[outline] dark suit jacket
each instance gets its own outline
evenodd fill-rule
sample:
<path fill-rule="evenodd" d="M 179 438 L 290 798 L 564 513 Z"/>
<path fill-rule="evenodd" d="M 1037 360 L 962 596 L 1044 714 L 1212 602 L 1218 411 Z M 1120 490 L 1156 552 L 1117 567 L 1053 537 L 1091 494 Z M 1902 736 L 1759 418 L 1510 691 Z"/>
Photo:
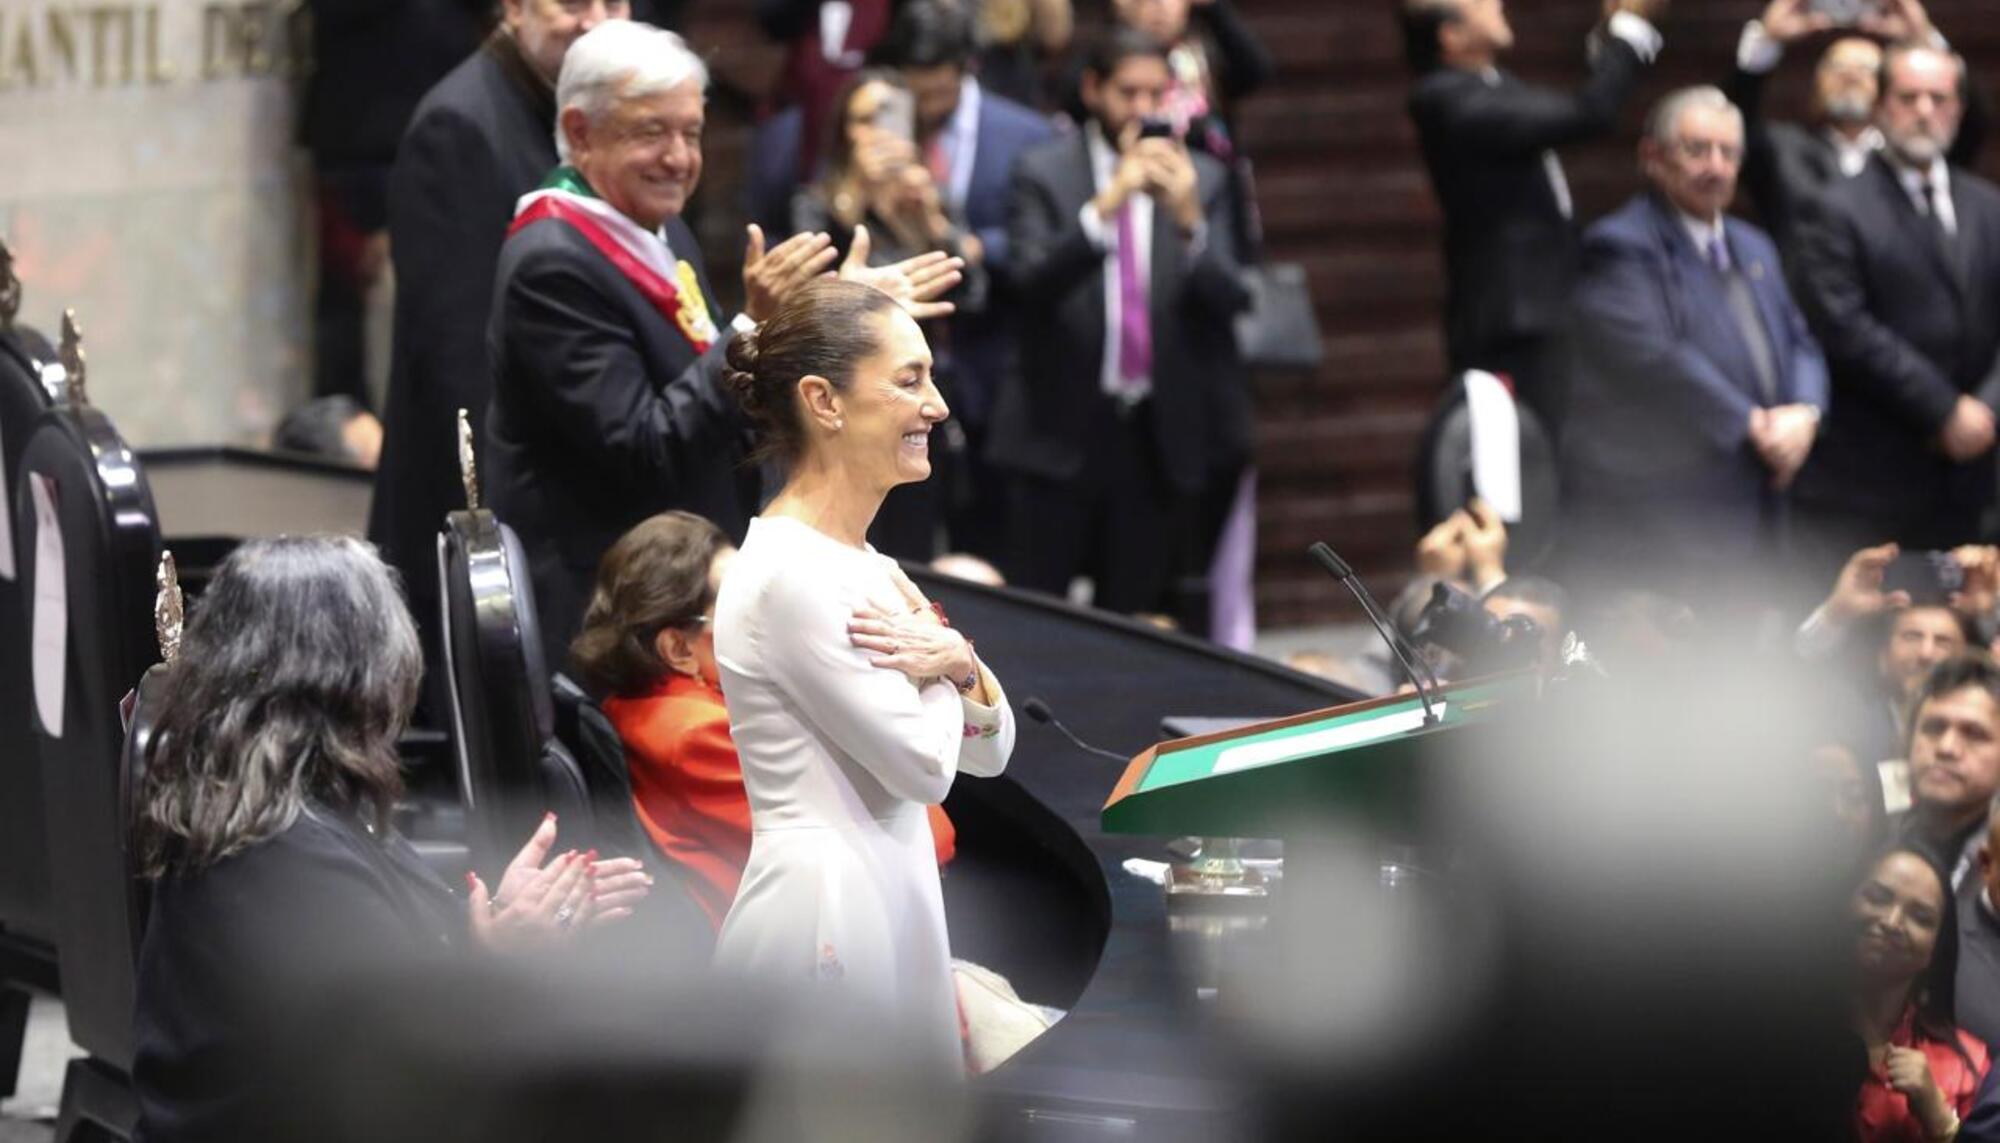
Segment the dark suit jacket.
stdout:
<path fill-rule="evenodd" d="M 1078 216 L 1095 191 L 1086 135 L 1081 132 L 1042 145 L 1021 155 L 1014 170 L 1010 215 L 1012 276 L 1020 299 L 1021 373 L 995 423 L 990 453 L 996 463 L 1049 479 L 1070 480 L 1080 473 L 1090 441 L 1092 403 L 1100 398 L 1106 329 L 1104 277 L 1116 264 L 1087 238 Z M 1225 171 L 1205 155 L 1193 154 L 1206 223 L 1206 245 L 1194 252 L 1164 210 L 1156 210 L 1152 229 L 1150 303 L 1153 361 L 1152 417 L 1169 483 L 1185 494 L 1198 493 L 1206 479 L 1215 442 L 1213 414 L 1223 387 L 1245 384 L 1231 319 L 1250 302 L 1239 278 L 1232 240 Z"/>
<path fill-rule="evenodd" d="M 681 508 L 712 520 L 739 543 L 758 504 L 758 471 L 747 463 L 747 425 L 722 382 L 728 328 L 726 315 L 714 314 L 722 334 L 706 355 L 696 355 L 692 344 L 579 231 L 559 220 L 543 220 L 516 232 L 502 248 L 490 332 L 494 387 L 481 460 L 491 509 L 518 533 L 530 565 L 549 664 L 566 662 L 568 644 L 579 629 L 600 556 L 620 535 L 649 515 Z M 705 298 L 714 299 L 692 231 L 677 218 L 666 228 L 674 254 L 696 265 Z"/>
<path fill-rule="evenodd" d="M 1797 230 L 1801 219 L 1816 211 L 1827 189 L 1843 179 L 1836 148 L 1823 131 L 1798 124 L 1765 119 L 1761 108 L 1769 73 L 1754 73 L 1735 68 L 1725 86 L 1729 99 L 1742 110 L 1745 122 L 1745 154 L 1740 178 L 1761 223 L 1772 234 L 1789 266 L 1796 262 Z M 1984 133 L 1985 106 L 1972 87 L 1966 88 L 1966 113 L 1948 158 L 1954 165 L 1974 167 Z"/>
<path fill-rule="evenodd" d="M 1619 522 L 1626 537 L 1649 531 L 1648 523 L 1687 524 L 1734 556 L 1748 556 L 1757 541 L 1769 494 L 1769 472 L 1748 442 L 1748 418 L 1756 406 L 1798 403 L 1826 407 L 1828 384 L 1824 360 L 1787 288 L 1775 247 L 1762 231 L 1735 218 L 1724 218 L 1725 239 L 1735 266 L 1754 298 L 1776 367 L 1776 400 L 1764 400 L 1751 352 L 1730 307 L 1725 282 L 1705 261 L 1673 208 L 1654 194 L 1642 194 L 1590 227 L 1583 238 L 1583 262 L 1575 293 L 1575 371 L 1563 451 L 1565 482 L 1575 506 L 1595 505 Z"/>
<path fill-rule="evenodd" d="M 154 890 L 138 963 L 134 1082 L 141 1113 L 139 1140 L 156 1143 L 284 1138 L 280 1123 L 316 1094 L 309 1061 L 318 1049 L 315 1027 L 301 1027 L 294 1015 L 343 986 L 354 973 L 450 953 L 466 939 L 466 907 L 400 839 L 380 844 L 337 812 L 317 805 L 284 831 L 198 872 L 165 877 Z"/>
<path fill-rule="evenodd" d="M 992 92 L 982 90 L 973 165 L 962 210 L 967 225 L 981 241 L 988 280 L 987 304 L 976 312 L 964 312 L 951 319 L 951 353 L 959 371 L 954 393 L 954 415 L 978 427 L 988 423 L 994 398 L 1016 367 L 1016 327 L 1019 304 L 1010 278 L 1011 260 L 1008 231 L 1009 194 L 1014 164 L 1023 153 L 1053 138 L 1054 130 L 1047 118 Z"/>
<path fill-rule="evenodd" d="M 1875 518 L 1926 518 L 1962 522 L 1966 539 L 1994 492 L 1992 457 L 1954 465 L 1934 449 L 1934 438 L 1960 395 L 1985 391 L 1991 403 L 2000 332 L 2000 189 L 1964 169 L 1951 170 L 1951 192 L 1958 225 L 1958 266 L 1951 266 L 1887 162 L 1877 155 L 1859 176 L 1828 188 L 1823 206 L 1799 231 L 1801 302 L 1825 352 L 1832 375 L 1832 407 L 1798 486 L 1800 501 Z"/>
<path fill-rule="evenodd" d="M 436 537 L 448 512 L 465 506 L 457 459 L 456 409 L 467 408 L 476 431 L 483 421 L 492 385 L 485 339 L 496 265 L 518 197 L 535 188 L 555 165 L 553 94 L 529 81 L 511 41 L 497 36 L 467 59 L 424 98 L 404 140 L 390 183 L 390 232 L 398 286 L 383 451 L 370 512 L 368 536 L 398 570 L 420 627 L 433 633 L 437 622 Z"/>
<path fill-rule="evenodd" d="M 1576 262 L 1576 228 L 1561 213 L 1543 161 L 1544 151 L 1607 132 L 1645 66 L 1636 52 L 1621 40 L 1606 35 L 1585 84 L 1572 93 L 1528 85 L 1504 73 L 1491 85 L 1480 74 L 1442 66 L 1417 79 L 1408 104 L 1444 217 L 1447 278 L 1447 339 L 1453 370 L 1477 367 L 1488 347 L 1515 339 L 1542 337 L 1558 331 L 1565 319 Z"/>

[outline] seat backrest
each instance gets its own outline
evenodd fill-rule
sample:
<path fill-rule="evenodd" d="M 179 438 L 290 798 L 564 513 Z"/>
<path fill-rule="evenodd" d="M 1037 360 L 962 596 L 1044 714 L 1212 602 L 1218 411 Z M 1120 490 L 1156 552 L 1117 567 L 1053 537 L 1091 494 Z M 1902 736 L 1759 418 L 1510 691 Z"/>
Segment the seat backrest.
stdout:
<path fill-rule="evenodd" d="M 533 831 L 546 811 L 561 816 L 564 848 L 581 845 L 593 813 L 588 788 L 573 756 L 556 744 L 554 707 L 527 563 L 511 530 L 483 509 L 450 513 L 439 539 L 440 595 L 452 738 L 474 862 L 496 872 Z"/>
<path fill-rule="evenodd" d="M 1462 378 L 1452 380 L 1428 426 L 1418 452 L 1416 470 L 1418 527 L 1420 536 L 1466 503 L 1474 493 L 1471 419 Z M 1559 477 L 1554 443 L 1532 408 L 1517 402 L 1522 513 L 1520 521 L 1508 523 L 1508 565 L 1523 572 L 1543 565 L 1555 546 L 1559 512 Z"/>
<path fill-rule="evenodd" d="M 559 673 L 553 677 L 557 737 L 576 762 L 593 806 L 593 843 L 602 852 L 650 859 L 652 846 L 636 815 L 623 743 L 611 721 L 583 689 L 566 675 Z"/>
<path fill-rule="evenodd" d="M 111 1067 L 130 1068 L 139 908 L 129 858 L 129 808 L 119 704 L 159 655 L 153 623 L 154 574 L 161 548 L 157 515 L 144 472 L 107 417 L 89 406 L 65 405 L 45 411 L 22 459 L 13 517 L 24 554 L 21 589 L 29 603 L 31 710 L 43 784 L 59 963 L 71 1036 L 76 1044 Z"/>
<path fill-rule="evenodd" d="M 13 491 L 17 486 L 20 460 L 49 400 L 40 373 L 48 351 L 47 342 L 25 328 L 0 329 L 0 741 L 9 745 L 0 750 L 0 929 L 48 946 L 52 957 L 55 929 L 44 823 L 42 783 L 32 727 L 28 628 L 19 568 L 30 550 L 22 547 L 13 525 Z"/>

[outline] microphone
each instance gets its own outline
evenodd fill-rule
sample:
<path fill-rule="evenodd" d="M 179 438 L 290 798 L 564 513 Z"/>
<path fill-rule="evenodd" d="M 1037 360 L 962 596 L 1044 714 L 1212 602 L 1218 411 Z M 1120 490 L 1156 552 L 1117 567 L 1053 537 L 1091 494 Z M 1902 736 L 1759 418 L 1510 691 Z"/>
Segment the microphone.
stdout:
<path fill-rule="evenodd" d="M 1022 704 L 1022 712 L 1035 721 L 1051 726 L 1077 748 L 1115 762 L 1122 766 L 1128 764 L 1131 759 L 1087 743 L 1058 720 L 1049 706 L 1038 697 L 1029 697 Z"/>
<path fill-rule="evenodd" d="M 1420 673 L 1405 648 L 1404 642 L 1350 566 L 1321 540 L 1310 545 L 1307 554 L 1353 593 L 1368 618 L 1412 680 L 1424 710 L 1424 725 L 1431 726 L 1439 722 L 1432 703 L 1431 693 L 1440 686 L 1427 662 Z"/>

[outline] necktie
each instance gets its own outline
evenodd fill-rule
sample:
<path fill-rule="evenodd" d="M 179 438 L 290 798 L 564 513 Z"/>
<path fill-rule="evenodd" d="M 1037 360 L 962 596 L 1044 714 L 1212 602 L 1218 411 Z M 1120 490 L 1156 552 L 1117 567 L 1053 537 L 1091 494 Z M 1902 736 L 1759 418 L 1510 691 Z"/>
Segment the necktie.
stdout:
<path fill-rule="evenodd" d="M 1118 364 L 1122 396 L 1135 401 L 1145 395 L 1150 385 L 1152 351 L 1147 283 L 1141 275 L 1138 246 L 1132 204 L 1128 201 L 1118 212 L 1118 267 L 1120 310 Z"/>
<path fill-rule="evenodd" d="M 1940 242 L 1949 244 L 1952 236 L 1945 223 L 1944 217 L 1940 209 L 1940 194 L 1936 184 L 1927 177 L 1920 181 L 1919 185 L 1927 217 Z"/>
<path fill-rule="evenodd" d="M 1719 238 L 1715 238 L 1708 241 L 1705 246 L 1708 262 L 1718 273 L 1726 275 L 1730 272 L 1731 266 L 1726 244 Z"/>
<path fill-rule="evenodd" d="M 932 137 L 925 147 L 926 165 L 942 198 L 948 198 L 950 191 L 952 161 L 944 146 L 944 133 L 940 131 Z"/>
<path fill-rule="evenodd" d="M 1706 243 L 1706 259 L 1723 279 L 1725 295 L 1734 323 L 1749 352 L 1761 403 L 1771 405 L 1778 403 L 1778 383 L 1775 352 L 1754 295 L 1743 276 L 1734 272 L 1725 240 L 1715 238 Z"/>

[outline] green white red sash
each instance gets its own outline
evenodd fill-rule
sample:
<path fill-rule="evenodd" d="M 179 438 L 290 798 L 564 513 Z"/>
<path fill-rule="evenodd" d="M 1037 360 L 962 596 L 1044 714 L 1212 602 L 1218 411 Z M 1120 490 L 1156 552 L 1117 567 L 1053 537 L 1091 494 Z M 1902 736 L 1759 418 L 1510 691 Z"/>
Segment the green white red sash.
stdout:
<path fill-rule="evenodd" d="M 719 339 L 718 329 L 692 264 L 674 257 L 662 234 L 648 232 L 597 196 L 574 168 L 566 165 L 557 167 L 539 188 L 520 198 L 509 236 L 530 225 L 551 218 L 573 227 L 631 281 L 644 297 L 686 337 L 697 353 L 704 353 Z"/>

